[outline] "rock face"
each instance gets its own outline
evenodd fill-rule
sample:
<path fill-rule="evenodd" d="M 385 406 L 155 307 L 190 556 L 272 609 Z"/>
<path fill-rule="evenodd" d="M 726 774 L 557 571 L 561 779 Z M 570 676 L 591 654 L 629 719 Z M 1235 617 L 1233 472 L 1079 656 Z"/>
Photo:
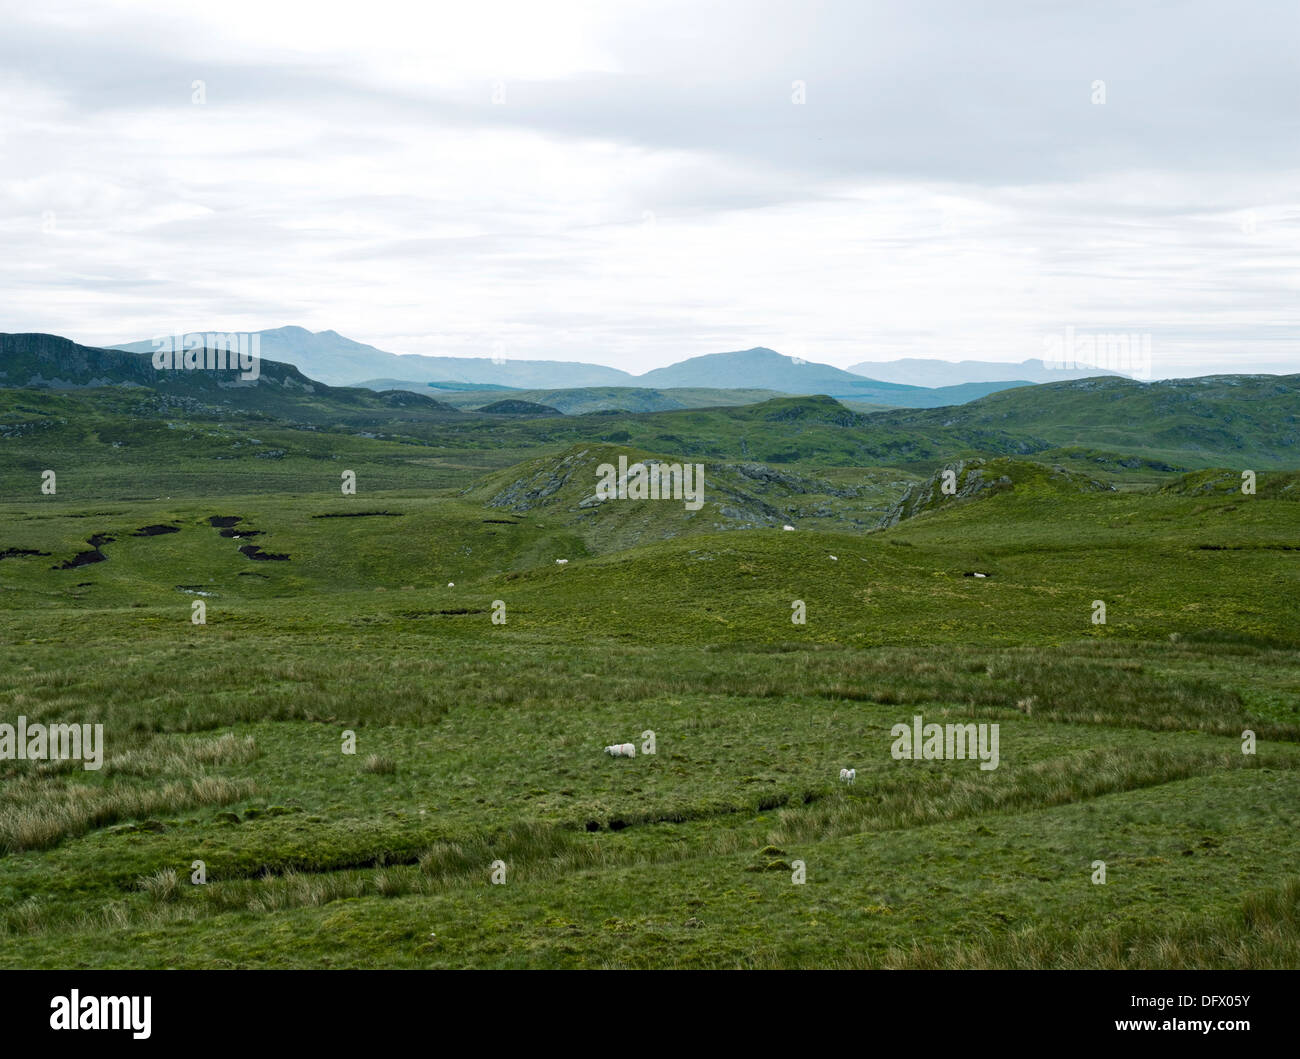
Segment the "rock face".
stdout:
<path fill-rule="evenodd" d="M 951 464 L 924 481 L 909 486 L 903 496 L 889 510 L 879 524 L 881 528 L 891 527 L 902 521 L 938 507 L 941 503 L 972 498 L 985 493 L 999 492 L 1015 488 L 1012 479 L 1007 475 L 990 476 L 984 460 L 975 459 Z M 956 491 L 952 495 L 943 494 L 942 487 L 947 470 L 955 473 Z"/>
<path fill-rule="evenodd" d="M 537 467 L 532 473 L 516 480 L 488 500 L 487 507 L 504 508 L 520 513 L 528 512 L 554 495 L 579 471 L 590 473 L 592 461 L 588 459 L 588 450 L 582 449 Z"/>
<path fill-rule="evenodd" d="M 990 496 L 1020 487 L 1062 494 L 1115 491 L 1115 485 L 1093 479 L 1058 466 L 1050 467 L 1036 463 L 999 458 L 993 460 L 973 459 L 950 464 L 923 482 L 913 484 L 882 518 L 877 528 L 888 528 L 908 519 L 947 504 Z M 944 493 L 942 487 L 949 471 L 956 481 L 953 493 Z"/>

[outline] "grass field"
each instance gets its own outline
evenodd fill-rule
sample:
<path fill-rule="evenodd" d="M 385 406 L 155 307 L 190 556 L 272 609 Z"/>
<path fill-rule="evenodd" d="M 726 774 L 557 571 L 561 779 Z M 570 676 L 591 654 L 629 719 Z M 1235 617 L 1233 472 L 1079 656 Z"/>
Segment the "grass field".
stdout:
<path fill-rule="evenodd" d="M 104 724 L 105 762 L 97 772 L 73 762 L 0 761 L 0 964 L 12 967 L 249 967 L 1296 966 L 1300 959 L 1300 529 L 1293 474 L 1262 472 L 1255 497 L 1225 488 L 1234 473 L 1152 477 L 1149 466 L 1113 476 L 1121 489 L 1089 492 L 1037 463 L 1000 463 L 1014 487 L 934 508 L 880 532 L 870 526 L 919 474 L 891 467 L 799 462 L 762 481 L 732 463 L 697 516 L 675 501 L 579 506 L 592 460 L 630 449 L 560 437 L 498 448 L 430 446 L 268 423 L 228 461 L 215 461 L 252 429 L 209 423 L 210 437 L 144 423 L 141 435 L 71 437 L 72 424 L 47 428 L 67 446 L 44 449 L 25 431 L 8 441 L 0 519 L 0 722 Z M 998 768 L 967 760 L 896 760 L 891 727 L 925 722 L 999 725 Z M 61 467 L 57 495 L 38 494 L 40 466 Z M 342 468 L 358 469 L 358 495 L 340 494 Z M 632 741 L 635 759 L 608 758 L 602 747 Z M 740 521 L 718 514 L 724 503 L 751 503 Z"/>

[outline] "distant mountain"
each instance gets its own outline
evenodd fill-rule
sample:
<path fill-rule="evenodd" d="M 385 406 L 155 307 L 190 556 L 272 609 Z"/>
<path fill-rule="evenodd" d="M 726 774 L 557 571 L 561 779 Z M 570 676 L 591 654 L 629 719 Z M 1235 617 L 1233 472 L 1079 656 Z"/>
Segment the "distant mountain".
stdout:
<path fill-rule="evenodd" d="M 412 378 L 412 372 L 419 370 L 431 382 L 436 381 L 439 386 L 449 383 L 489 384 L 511 389 L 533 389 L 584 386 L 629 385 L 636 377 L 619 369 L 577 362 L 532 360 L 495 360 L 490 358 L 446 357 L 411 354 L 393 357 L 405 378 Z M 351 378 L 363 377 L 355 374 Z"/>
<path fill-rule="evenodd" d="M 505 387 L 469 384 L 421 384 L 404 380 L 372 380 L 361 385 L 374 389 L 406 389 L 425 394 L 434 393 L 439 399 L 455 407 L 467 410 L 482 408 L 490 402 L 502 399 L 503 395 L 552 407 L 567 415 L 580 415 L 603 411 L 652 412 L 745 405 L 765 401 L 778 396 L 786 396 L 775 391 L 756 389 L 671 388 L 662 390 L 632 387 L 581 387 L 554 389 L 523 390 Z M 886 406 L 873 404 L 868 410 L 875 410 Z"/>
<path fill-rule="evenodd" d="M 657 387 L 732 387 L 740 385 L 799 394 L 834 394 L 841 391 L 848 393 L 863 380 L 859 377 L 832 366 L 814 363 L 783 355 L 765 347 L 756 347 L 749 350 L 696 356 L 669 366 L 649 371 L 637 378 L 641 385 Z"/>
<path fill-rule="evenodd" d="M 393 354 L 347 338 L 331 330 L 313 333 L 301 327 L 289 326 L 259 331 L 262 357 L 295 364 L 307 375 L 332 385 L 351 386 L 364 379 L 386 378 L 496 384 L 516 388 L 626 384 L 633 376 L 618 369 L 574 362 L 536 361 Z M 110 347 L 137 353 L 151 353 L 155 347 L 151 339 Z M 220 329 L 196 330 L 192 333 L 220 333 Z"/>
<path fill-rule="evenodd" d="M 825 395 L 868 403 L 907 407 L 934 407 L 963 403 L 996 391 L 1027 384 L 1019 380 L 1003 380 L 928 388 L 867 379 L 848 371 L 787 356 L 764 347 L 749 350 L 698 356 L 667 367 L 653 370 L 638 377 L 638 382 L 657 387 L 714 387 L 743 386 L 776 390 L 792 394 Z"/>
<path fill-rule="evenodd" d="M 478 383 L 452 382 L 423 382 L 409 379 L 377 378 L 356 382 L 355 386 L 378 391 L 387 390 L 407 390 L 427 395 L 436 394 L 441 400 L 449 395 L 458 396 L 467 393 L 479 394 L 486 392 L 498 393 L 519 391 L 517 387 Z"/>
<path fill-rule="evenodd" d="M 296 366 L 263 358 L 259 361 L 256 379 L 243 379 L 237 370 L 160 370 L 154 367 L 151 354 L 82 346 L 58 335 L 32 334 L 0 334 L 0 386 L 60 390 L 106 387 L 134 389 L 197 400 L 209 405 L 256 409 L 280 414 L 299 413 L 309 405 L 352 411 L 407 408 L 458 415 L 456 410 L 429 396 L 398 390 L 381 392 L 324 385 L 304 375 Z"/>
<path fill-rule="evenodd" d="M 301 327 L 288 326 L 255 332 L 260 338 L 261 354 L 267 360 L 293 364 L 310 377 L 332 385 L 351 385 L 360 377 L 395 374 L 392 365 L 402 363 L 404 359 L 376 348 L 347 338 L 331 330 L 313 333 Z M 152 353 L 156 347 L 152 340 L 145 340 L 108 347 L 135 353 Z M 224 329 L 210 328 L 205 330 L 193 329 L 191 333 L 200 334 L 224 333 Z"/>
<path fill-rule="evenodd" d="M 306 375 L 332 385 L 391 386 L 396 389 L 487 387 L 533 390 L 567 390 L 590 387 L 628 387 L 641 390 L 690 389 L 762 389 L 791 394 L 825 394 L 864 403 L 908 407 L 931 407 L 964 402 L 998 390 L 1026 384 L 1018 375 L 949 385 L 953 380 L 942 376 L 932 388 L 871 379 L 832 366 L 802 361 L 762 347 L 736 352 L 701 355 L 638 376 L 616 368 L 575 362 L 392 354 L 344 337 L 333 331 L 313 332 L 292 325 L 259 332 L 262 357 L 294 364 Z M 138 353 L 151 353 L 155 345 L 147 340 L 111 347 Z"/>
<path fill-rule="evenodd" d="M 1052 383 L 1099 376 L 1116 376 L 1122 374 L 1100 368 L 1089 368 L 1082 370 L 1056 370 L 1040 359 L 1031 359 L 1017 363 L 991 362 L 968 360 L 958 362 L 920 358 L 905 358 L 891 361 L 859 363 L 851 366 L 849 372 L 879 381 L 926 387 L 934 387 L 970 383 L 998 382 L 1013 379 L 1029 383 Z"/>

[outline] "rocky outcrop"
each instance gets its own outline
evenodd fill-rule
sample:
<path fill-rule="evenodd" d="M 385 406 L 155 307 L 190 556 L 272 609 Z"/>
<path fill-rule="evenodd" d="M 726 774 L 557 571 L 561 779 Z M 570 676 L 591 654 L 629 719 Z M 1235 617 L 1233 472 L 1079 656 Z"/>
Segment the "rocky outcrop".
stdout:
<path fill-rule="evenodd" d="M 986 460 L 975 459 L 951 464 L 925 480 L 911 485 L 880 521 L 879 528 L 886 528 L 935 508 L 946 502 L 970 499 L 985 493 L 1005 491 L 1015 487 L 1011 477 L 1005 474 L 991 476 L 986 473 Z M 953 472 L 955 479 L 955 492 L 948 494 L 943 493 L 943 486 L 948 477 L 948 472 Z"/>

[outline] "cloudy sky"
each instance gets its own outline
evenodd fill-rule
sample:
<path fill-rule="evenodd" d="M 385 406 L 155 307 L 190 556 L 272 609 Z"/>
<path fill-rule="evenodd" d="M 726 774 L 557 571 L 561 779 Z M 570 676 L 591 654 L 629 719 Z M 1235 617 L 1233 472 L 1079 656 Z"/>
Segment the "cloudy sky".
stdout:
<path fill-rule="evenodd" d="M 1045 355 L 1051 336 L 1074 332 L 1149 335 L 1155 376 L 1300 369 L 1300 4 L 1195 2 L 766 2 L 398 2 L 227 0 L 223 3 L 0 1 L 0 331 L 47 331 L 99 345 L 194 329 L 253 330 L 290 324 L 335 331 L 393 352 L 588 360 L 639 372 L 696 354 L 761 346 L 840 366 L 905 356 L 1016 361 Z"/>

